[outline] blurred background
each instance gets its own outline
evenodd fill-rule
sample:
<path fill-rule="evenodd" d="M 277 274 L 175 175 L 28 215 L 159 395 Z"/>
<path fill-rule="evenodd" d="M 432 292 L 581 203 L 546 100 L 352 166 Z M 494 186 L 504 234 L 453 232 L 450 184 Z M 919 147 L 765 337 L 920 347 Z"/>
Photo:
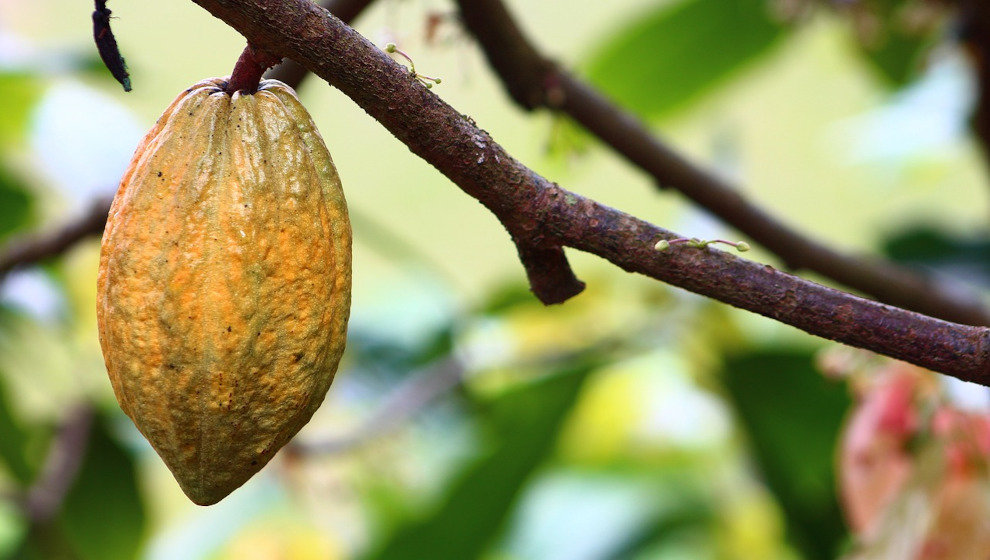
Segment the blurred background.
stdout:
<path fill-rule="evenodd" d="M 562 306 L 543 307 L 530 294 L 513 245 L 497 221 L 336 90 L 313 78 L 299 89 L 335 160 L 348 198 L 354 227 L 354 297 L 347 351 L 331 392 L 313 420 L 261 473 L 219 504 L 205 509 L 191 504 L 113 398 L 96 335 L 95 282 L 100 240 L 95 235 L 48 262 L 0 276 L 0 558 L 303 559 L 318 558 L 669 559 L 987 558 L 990 512 L 986 443 L 987 390 L 846 350 L 779 324 L 621 271 L 587 254 L 568 253 L 588 290 Z M 880 255 L 927 268 L 985 291 L 990 280 L 985 161 L 968 125 L 977 85 L 954 6 L 930 1 L 721 0 L 507 1 L 539 48 L 631 110 L 694 161 L 743 186 L 746 197 L 836 249 Z M 125 94 L 96 57 L 88 1 L 0 0 L 0 245 L 28 234 L 54 230 L 113 193 L 139 139 L 180 91 L 203 78 L 227 75 L 244 45 L 241 36 L 191 2 L 110 1 L 112 24 L 135 89 Z M 517 110 L 456 18 L 454 3 L 438 0 L 379 0 L 355 22 L 355 28 L 381 47 L 392 41 L 415 60 L 418 71 L 444 79 L 433 91 L 474 120 L 521 161 L 563 186 L 690 237 L 742 239 L 733 231 L 619 159 L 564 117 Z M 969 549 L 937 548 L 923 537 L 941 532 Z M 847 462 L 859 453 L 876 459 L 865 475 Z M 945 459 L 960 426 L 962 464 Z M 965 511 L 976 522 L 945 521 L 946 510 Z M 948 480 L 967 497 L 965 506 L 944 491 Z M 753 259 L 779 264 L 756 246 Z M 880 492 L 878 480 L 903 483 Z"/>

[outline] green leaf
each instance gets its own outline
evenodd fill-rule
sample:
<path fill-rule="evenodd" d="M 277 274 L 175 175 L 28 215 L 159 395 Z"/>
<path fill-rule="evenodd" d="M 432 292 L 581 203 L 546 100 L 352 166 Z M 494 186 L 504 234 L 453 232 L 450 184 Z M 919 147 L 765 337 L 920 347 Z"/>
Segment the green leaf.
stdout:
<path fill-rule="evenodd" d="M 500 286 L 491 291 L 477 311 L 479 315 L 498 316 L 520 307 L 540 305 L 527 284 L 516 282 L 511 282 Z"/>
<path fill-rule="evenodd" d="M 98 416 L 94 421 L 84 460 L 77 477 L 63 504 L 57 526 L 81 559 L 88 560 L 119 559 L 123 560 L 136 558 L 144 536 L 145 522 L 145 511 L 140 495 L 134 459 L 110 433 L 110 419 Z"/>
<path fill-rule="evenodd" d="M 957 279 L 990 286 L 990 238 L 985 234 L 979 234 L 962 236 L 946 231 L 934 226 L 919 225 L 911 227 L 889 237 L 883 244 L 883 252 L 894 260 L 938 270 Z"/>
<path fill-rule="evenodd" d="M 861 52 L 865 59 L 881 78 L 890 86 L 899 87 L 906 85 L 916 74 L 923 54 L 929 47 L 930 41 L 924 38 L 906 34 L 889 28 L 886 35 L 876 47 L 862 47 Z"/>
<path fill-rule="evenodd" d="M 847 533 L 836 496 L 834 465 L 835 447 L 850 400 L 844 385 L 831 383 L 815 370 L 811 352 L 783 349 L 768 349 L 728 357 L 722 376 L 728 399 L 748 437 L 754 457 L 767 485 L 776 497 L 785 515 L 789 540 L 809 559 L 833 559 Z"/>
<path fill-rule="evenodd" d="M 444 501 L 432 516 L 406 524 L 372 557 L 379 560 L 442 558 L 470 559 L 479 557 L 499 532 L 521 489 L 533 471 L 551 452 L 564 419 L 576 400 L 583 382 L 592 366 L 586 363 L 501 395 L 486 405 L 482 415 L 492 434 L 492 444 L 489 453 L 470 467 L 452 484 Z"/>
<path fill-rule="evenodd" d="M 31 111 L 43 91 L 38 79 L 28 73 L 0 71 L 0 99 L 3 99 L 3 108 L 0 112 L 0 152 L 5 145 L 20 142 L 24 136 Z M 0 239 L 31 222 L 32 200 L 28 190 L 24 187 L 19 179 L 0 160 Z"/>
<path fill-rule="evenodd" d="M 20 141 L 23 135 L 30 116 L 30 112 L 42 93 L 41 83 L 37 78 L 27 73 L 21 72 L 0 71 L 0 99 L 3 99 L 3 109 L 0 113 L 0 145 Z"/>
<path fill-rule="evenodd" d="M 659 545 L 695 532 L 711 530 L 717 521 L 717 511 L 709 501 L 690 488 L 679 489 L 682 495 L 681 499 L 674 502 L 674 507 L 662 508 L 653 519 L 607 556 L 607 560 L 619 560 L 640 557 Z"/>
<path fill-rule="evenodd" d="M 137 557 L 144 535 L 146 513 L 140 495 L 134 459 L 112 435 L 110 429 L 110 419 L 102 417 L 95 418 L 85 458 L 74 485 L 66 497 L 60 519 L 60 524 L 67 538 L 71 541 L 82 558 L 87 560 L 118 559 L 125 560 Z"/>
<path fill-rule="evenodd" d="M 901 0 L 874 0 L 869 3 L 867 12 L 860 13 L 853 11 L 847 14 L 850 28 L 859 28 L 861 34 L 867 29 L 868 36 L 860 40 L 860 52 L 866 61 L 887 86 L 903 87 L 918 74 L 924 54 L 941 38 L 943 26 L 934 21 L 923 21 L 941 19 L 935 13 L 928 15 L 911 15 L 908 11 L 919 8 Z M 863 19 L 869 20 L 869 25 L 863 26 Z"/>
<path fill-rule="evenodd" d="M 133 459 L 111 434 L 109 419 L 99 416 L 93 419 L 82 464 L 54 520 L 32 524 L 15 557 L 27 559 L 106 560 L 125 560 L 137 558 L 144 535 L 146 514 L 140 496 Z"/>
<path fill-rule="evenodd" d="M 354 328 L 348 333 L 348 346 L 351 359 L 362 366 L 389 377 L 404 377 L 408 372 L 424 366 L 450 354 L 453 343 L 453 325 L 439 325 L 435 331 L 424 332 L 421 338 L 413 341 L 401 340 L 374 332 L 368 329 Z"/>
<path fill-rule="evenodd" d="M 28 453 L 31 436 L 26 428 L 22 426 L 9 407 L 9 399 L 6 386 L 0 381 L 0 459 L 13 478 L 23 485 L 28 484 L 34 477 L 38 466 L 28 461 Z"/>
<path fill-rule="evenodd" d="M 728 79 L 745 65 L 766 52 L 787 34 L 787 29 L 771 20 L 766 0 L 682 0 L 671 6 L 667 2 L 661 7 L 634 19 L 630 25 L 600 47 L 590 56 L 589 77 L 593 82 L 621 104 L 647 117 L 661 116 L 678 108 Z"/>
<path fill-rule="evenodd" d="M 27 190 L 15 178 L 10 175 L 9 171 L 0 163 L 0 240 L 21 228 L 30 224 L 32 216 L 32 199 Z"/>

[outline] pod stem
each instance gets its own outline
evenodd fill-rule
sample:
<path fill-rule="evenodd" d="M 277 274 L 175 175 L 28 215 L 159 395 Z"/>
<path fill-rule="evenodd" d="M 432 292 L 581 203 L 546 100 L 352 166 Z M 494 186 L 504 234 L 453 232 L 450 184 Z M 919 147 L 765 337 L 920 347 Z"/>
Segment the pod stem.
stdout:
<path fill-rule="evenodd" d="M 281 58 L 254 47 L 249 43 L 242 52 L 235 65 L 225 91 L 229 94 L 240 91 L 252 94 L 256 92 L 264 72 L 270 67 L 280 62 Z"/>

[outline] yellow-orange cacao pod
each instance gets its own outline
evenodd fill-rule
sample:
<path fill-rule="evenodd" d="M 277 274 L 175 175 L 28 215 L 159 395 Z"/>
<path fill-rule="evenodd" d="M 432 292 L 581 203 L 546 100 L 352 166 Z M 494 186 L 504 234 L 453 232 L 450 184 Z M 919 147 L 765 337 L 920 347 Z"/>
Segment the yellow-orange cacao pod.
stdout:
<path fill-rule="evenodd" d="M 351 232 L 341 185 L 329 153 L 306 110 L 289 87 L 275 80 L 264 80 L 255 94 L 224 93 L 225 79 L 203 80 L 179 95 L 140 143 L 116 193 L 103 238 L 98 281 L 99 336 L 112 385 L 121 407 L 158 452 L 192 502 L 203 505 L 216 503 L 250 478 L 310 419 L 325 397 L 343 352 L 350 304 L 351 266 Z"/>

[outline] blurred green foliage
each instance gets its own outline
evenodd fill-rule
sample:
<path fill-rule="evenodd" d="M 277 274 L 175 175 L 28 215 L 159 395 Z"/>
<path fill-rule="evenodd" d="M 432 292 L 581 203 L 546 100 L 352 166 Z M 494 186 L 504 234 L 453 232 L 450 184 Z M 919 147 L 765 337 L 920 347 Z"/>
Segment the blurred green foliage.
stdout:
<path fill-rule="evenodd" d="M 13 233 L 31 223 L 32 200 L 27 190 L 14 179 L 9 170 L 0 165 L 0 242 Z"/>
<path fill-rule="evenodd" d="M 1 372 L 0 374 L 0 459 L 8 473 L 21 484 L 26 484 L 34 478 L 40 465 L 37 457 L 32 457 L 32 439 L 38 439 L 38 427 L 32 426 L 28 427 L 15 416 L 10 407 L 10 398 Z M 0 309 L 0 324 L 7 312 Z"/>
<path fill-rule="evenodd" d="M 990 286 L 990 238 L 985 233 L 973 232 L 963 235 L 959 233 L 945 230 L 933 224 L 920 224 L 889 235 L 883 244 L 883 251 L 894 260 L 940 272 L 956 279 L 980 286 Z"/>
<path fill-rule="evenodd" d="M 435 493 L 426 492 L 394 473 L 431 462 L 416 456 L 390 457 L 387 438 L 369 443 L 372 451 L 300 460 L 333 469 L 358 471 L 334 480 L 354 482 L 360 514 L 370 519 L 357 551 L 341 545 L 341 557 L 392 558 L 512 558 L 512 523 L 543 474 L 576 471 L 644 484 L 642 499 L 652 505 L 622 535 L 615 535 L 602 558 L 725 558 L 832 558 L 848 538 L 835 493 L 834 448 L 850 402 L 844 386 L 825 381 L 813 367 L 813 350 L 789 340 L 768 348 L 759 329 L 747 333 L 729 312 L 708 315 L 692 300 L 655 289 L 644 297 L 608 278 L 596 278 L 588 293 L 562 307 L 542 309 L 525 286 L 514 283 L 495 287 L 476 308 L 415 329 L 415 337 L 398 336 L 386 325 L 351 325 L 346 368 L 334 390 L 352 399 L 385 400 L 391 387 L 421 369 L 457 357 L 471 344 L 466 332 L 480 329 L 491 346 L 480 349 L 474 376 L 441 396 L 399 432 L 422 435 L 423 418 L 441 422 L 444 432 L 466 432 L 464 452 L 445 463 Z M 120 416 L 111 400 L 79 390 L 79 397 L 96 412 L 81 464 L 54 519 L 32 522 L 16 499 L 38 482 L 53 432 L 53 419 L 19 415 L 17 398 L 0 371 L 0 488 L 20 517 L 11 523 L 18 542 L 0 544 L 0 557 L 41 559 L 122 560 L 152 556 L 149 544 L 161 529 L 164 507 L 151 501 L 157 495 L 144 484 L 135 433 L 114 423 Z M 669 117 L 720 87 L 728 87 L 801 30 L 774 19 L 765 0 L 680 0 L 653 3 L 591 48 L 585 70 L 592 81 L 626 108 L 648 118 Z M 641 386 L 596 400 L 611 408 L 596 416 L 605 434 L 629 446 L 616 452 L 589 435 L 580 444 L 603 447 L 585 461 L 561 451 L 567 426 L 594 395 L 589 378 L 614 375 L 635 360 L 653 360 L 658 350 L 691 358 L 676 372 L 651 362 L 651 375 L 682 375 L 689 390 L 716 398 L 723 413 L 735 420 L 735 440 L 688 446 L 656 427 L 667 410 L 643 409 L 649 388 Z M 9 163 L 10 152 L 23 142 L 32 111 L 50 78 L 21 71 L 0 71 L 0 240 L 28 229 L 38 200 Z M 990 283 L 990 246 L 984 237 L 962 238 L 933 227 L 909 228 L 889 241 L 884 249 L 897 259 L 953 272 L 970 271 L 969 281 Z M 909 84 L 932 37 L 906 32 L 894 22 L 900 2 L 878 2 L 883 39 L 858 51 L 895 88 Z M 412 268 L 437 269 L 407 238 L 356 212 L 354 222 L 385 241 L 379 248 L 383 258 Z M 94 336 L 93 326 L 37 322 L 62 335 L 73 352 Z M 265 472 L 292 489 L 297 457 L 272 466 Z M 281 492 L 278 505 L 316 517 L 303 503 L 309 488 L 300 493 Z M 69 69 L 77 76 L 112 78 L 89 57 Z M 222 549 L 192 546 L 197 558 L 224 558 Z M 442 446 L 424 437 L 422 456 L 442 455 Z M 583 525 L 561 538 L 578 539 L 603 528 Z M 191 514 L 193 524 L 230 523 Z M 336 499 L 336 493 L 313 490 L 319 501 Z M 703 333 L 742 332 L 730 339 Z M 11 316 L 0 311 L 0 329 Z M 781 524 L 787 543 L 773 530 Z M 608 335 L 625 343 L 602 343 Z"/>
<path fill-rule="evenodd" d="M 28 72 L 13 72 L 0 70 L 0 96 L 3 100 L 3 110 L 0 110 L 0 156 L 4 150 L 16 145 L 23 140 L 31 109 L 42 94 L 42 81 Z M 0 157 L 0 243 L 16 230 L 30 224 L 32 207 L 30 193 L 20 181 L 4 158 Z"/>
<path fill-rule="evenodd" d="M 442 505 L 424 519 L 415 521 L 399 529 L 380 552 L 369 557 L 380 560 L 420 559 L 435 556 L 439 550 L 448 558 L 478 558 L 499 532 L 520 490 L 535 468 L 550 454 L 564 418 L 575 402 L 584 379 L 592 367 L 588 364 L 577 364 L 521 387 L 513 389 L 486 402 L 477 402 L 478 419 L 485 429 L 488 450 L 481 459 L 450 483 L 449 492 Z"/>
<path fill-rule="evenodd" d="M 666 3 L 637 18 L 627 27 L 616 32 L 589 57 L 588 74 L 592 82 L 622 105 L 646 117 L 663 116 L 673 110 L 681 108 L 696 97 L 727 81 L 732 75 L 764 54 L 788 35 L 788 29 L 772 21 L 765 0 L 684 0 L 672 4 Z"/>
<path fill-rule="evenodd" d="M 882 78 L 894 87 L 904 86 L 917 74 L 921 59 L 925 51 L 930 47 L 931 41 L 926 38 L 911 34 L 907 34 L 897 29 L 889 29 L 879 46 L 871 47 L 862 47 L 864 57 Z"/>
<path fill-rule="evenodd" d="M 31 109 L 42 94 L 43 82 L 40 78 L 27 71 L 0 71 L 0 95 L 3 99 L 3 111 L 0 111 L 0 145 L 4 146 L 22 141 Z"/>
<path fill-rule="evenodd" d="M 836 477 L 834 472 L 835 448 L 843 421 L 851 403 L 844 384 L 827 381 L 814 366 L 812 353 L 795 349 L 768 349 L 754 348 L 747 352 L 731 355 L 726 359 L 721 376 L 729 400 L 749 441 L 759 470 L 784 511 L 789 538 L 807 559 L 824 560 L 835 558 L 846 532 L 837 497 Z"/>
<path fill-rule="evenodd" d="M 906 85 L 918 72 L 924 55 L 936 42 L 930 25 L 909 24 L 905 9 L 913 7 L 917 8 L 918 4 L 901 0 L 872 0 L 869 5 L 871 9 L 869 13 L 871 30 L 863 33 L 867 36 L 862 39 L 860 48 L 865 59 L 872 67 L 890 86 L 899 87 Z"/>
<path fill-rule="evenodd" d="M 30 524 L 21 544 L 12 557 L 27 559 L 68 559 L 91 560 L 136 558 L 143 544 L 146 519 L 138 485 L 134 459 L 110 433 L 110 420 L 100 417 L 93 422 L 80 468 L 54 519 L 37 521 Z"/>
<path fill-rule="evenodd" d="M 72 543 L 81 558 L 88 560 L 98 560 L 104 558 L 135 558 L 144 542 L 146 518 L 133 455 L 121 444 L 113 433 L 113 424 L 109 415 L 101 414 L 94 423 L 84 460 L 71 490 L 66 496 L 61 514 L 60 524 L 68 541 Z M 94 515 L 94 504 L 99 504 L 100 514 Z"/>

